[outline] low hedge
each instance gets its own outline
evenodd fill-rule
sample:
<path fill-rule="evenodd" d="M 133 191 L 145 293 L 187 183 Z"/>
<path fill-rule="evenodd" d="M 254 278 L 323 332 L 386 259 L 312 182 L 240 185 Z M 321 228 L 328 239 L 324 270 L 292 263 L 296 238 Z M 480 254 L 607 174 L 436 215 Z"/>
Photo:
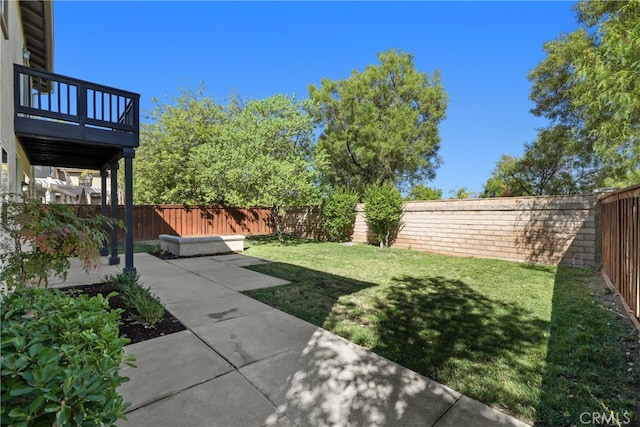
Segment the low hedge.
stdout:
<path fill-rule="evenodd" d="M 123 346 L 130 341 L 126 338 L 119 338 L 119 311 L 110 310 L 105 297 L 70 296 L 57 290 L 21 288 L 3 298 L 0 310 L 1 328 L 1 383 L 0 398 L 2 405 L 0 412 L 0 425 L 31 426 L 74 425 L 83 426 L 112 425 L 120 418 L 124 418 L 123 411 L 129 406 L 117 392 L 117 387 L 129 378 L 119 376 L 119 368 L 124 356 Z M 127 358 L 126 363 L 131 363 L 132 358 Z"/>

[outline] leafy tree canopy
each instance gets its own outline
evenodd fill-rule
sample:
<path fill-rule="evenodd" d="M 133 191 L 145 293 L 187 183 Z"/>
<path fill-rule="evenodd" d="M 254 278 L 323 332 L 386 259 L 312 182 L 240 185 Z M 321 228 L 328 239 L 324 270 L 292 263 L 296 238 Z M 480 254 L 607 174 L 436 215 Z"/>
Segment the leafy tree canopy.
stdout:
<path fill-rule="evenodd" d="M 311 163 L 314 123 L 307 111 L 312 108 L 308 101 L 297 102 L 294 98 L 283 95 L 276 95 L 262 100 L 251 100 L 239 110 L 229 115 L 228 120 L 207 144 L 200 145 L 193 150 L 191 161 L 194 168 L 195 180 L 206 201 L 222 200 L 226 204 L 234 206 L 261 206 L 265 207 L 303 205 L 317 201 L 319 197 L 316 184 L 316 175 Z"/>
<path fill-rule="evenodd" d="M 540 130 L 537 138 L 532 144 L 525 144 L 525 153 L 521 158 L 503 155 L 485 186 L 481 197 L 533 196 L 544 195 L 587 193 L 593 190 L 601 174 L 601 169 L 592 153 L 583 150 L 579 143 L 574 139 L 570 128 L 561 125 L 550 128 Z"/>
<path fill-rule="evenodd" d="M 438 189 L 430 187 L 428 187 L 423 184 L 416 184 L 412 186 L 410 191 L 406 198 L 408 200 L 440 200 L 442 197 L 442 189 Z"/>
<path fill-rule="evenodd" d="M 328 79 L 322 79 L 320 88 L 310 85 L 310 97 L 319 107 L 317 116 L 323 127 L 316 149 L 328 162 L 322 171 L 326 181 L 333 187 L 342 186 L 354 189 L 361 195 L 372 185 L 384 182 L 402 185 L 433 178 L 441 162 L 438 152 L 440 144 L 438 125 L 444 119 L 448 100 L 437 71 L 431 76 L 416 70 L 412 54 L 391 50 L 378 54 L 379 64 L 367 66 L 364 72 L 353 71 L 349 79 L 332 81 Z"/>
<path fill-rule="evenodd" d="M 572 33 L 562 35 L 544 45 L 547 56 L 529 75 L 532 85 L 530 97 L 536 104 L 533 113 L 550 119 L 553 125 L 561 124 L 571 130 L 573 137 L 581 146 L 578 151 L 595 153 L 603 170 L 602 178 L 604 183 L 626 185 L 638 182 L 640 176 L 640 1 L 612 1 L 592 0 L 579 2 L 575 7 L 581 27 Z"/>
<path fill-rule="evenodd" d="M 143 126 L 142 138 L 135 164 L 135 195 L 137 203 L 222 204 L 233 206 L 253 206 L 276 207 L 306 204 L 317 199 L 316 174 L 311 162 L 314 122 L 311 114 L 312 104 L 307 101 L 301 102 L 284 95 L 277 95 L 261 100 L 244 101 L 234 94 L 225 107 L 204 95 L 202 88 L 197 91 L 187 90 L 170 105 L 158 105 L 150 114 L 152 122 Z"/>
<path fill-rule="evenodd" d="M 449 193 L 456 199 L 464 199 L 473 198 L 477 197 L 477 193 L 473 191 L 469 192 L 467 188 L 463 186 L 457 189 L 453 190 L 452 189 Z"/>
<path fill-rule="evenodd" d="M 230 113 L 212 99 L 203 96 L 204 88 L 200 86 L 199 90 L 181 89 L 181 95 L 174 99 L 172 103 L 163 104 L 154 98 L 156 107 L 146 115 L 150 122 L 141 124 L 141 138 L 134 162 L 134 199 L 136 203 L 159 204 L 182 204 L 217 203 L 222 201 L 221 197 L 207 200 L 195 180 L 195 170 L 191 164 L 191 156 L 195 147 L 213 142 L 215 135 L 221 132 L 221 128 L 226 122 Z M 231 104 L 237 100 L 233 98 Z"/>

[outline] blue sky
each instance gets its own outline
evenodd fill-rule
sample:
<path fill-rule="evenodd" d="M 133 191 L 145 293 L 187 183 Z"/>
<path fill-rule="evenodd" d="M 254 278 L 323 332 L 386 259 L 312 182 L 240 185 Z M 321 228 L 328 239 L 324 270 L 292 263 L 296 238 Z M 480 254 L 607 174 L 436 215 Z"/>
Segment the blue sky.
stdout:
<path fill-rule="evenodd" d="M 443 164 L 437 171 L 435 180 L 426 184 L 443 190 L 443 196 L 448 197 L 450 191 L 461 187 L 480 192 L 501 154 L 521 155 L 524 143 L 535 139 L 536 128 L 546 125 L 545 121 L 530 114 L 528 73 L 544 58 L 542 43 L 577 28 L 572 2 L 201 2 L 94 2 L 59 1 L 54 3 L 54 72 L 140 93 L 142 113 L 151 109 L 153 97 L 168 102 L 179 93 L 177 87 L 196 87 L 203 80 L 207 95 L 223 102 L 233 90 L 245 98 L 264 98 L 280 92 L 306 99 L 310 83 L 318 85 L 322 77 L 333 79 L 347 78 L 354 69 L 361 70 L 377 61 L 376 53 L 392 48 L 413 53 L 417 70 L 431 74 L 437 68 L 450 101 L 446 119 L 440 126 Z"/>

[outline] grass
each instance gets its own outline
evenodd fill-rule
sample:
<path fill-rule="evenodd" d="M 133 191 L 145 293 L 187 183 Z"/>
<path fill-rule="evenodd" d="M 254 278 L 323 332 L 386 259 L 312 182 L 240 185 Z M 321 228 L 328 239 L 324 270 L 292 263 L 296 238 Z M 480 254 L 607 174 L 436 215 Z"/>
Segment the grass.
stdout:
<path fill-rule="evenodd" d="M 159 249 L 159 244 L 155 243 L 149 243 L 144 241 L 142 242 L 134 242 L 133 253 L 146 253 L 155 251 Z M 122 241 L 118 245 L 118 254 L 125 254 L 125 245 Z M 110 250 L 110 246 L 108 246 L 109 252 Z"/>
<path fill-rule="evenodd" d="M 579 425 L 582 412 L 636 410 L 640 379 L 637 366 L 630 370 L 628 350 L 638 343 L 638 335 L 629 322 L 598 302 L 606 296 L 602 280 L 596 271 L 491 260 L 449 257 L 398 249 L 384 249 L 362 245 L 349 246 L 291 239 L 283 245 L 265 238 L 248 240 L 246 254 L 276 261 L 272 264 L 252 266 L 253 270 L 291 281 L 291 285 L 248 292 L 252 297 L 331 331 L 396 362 L 503 411 L 538 425 Z"/>

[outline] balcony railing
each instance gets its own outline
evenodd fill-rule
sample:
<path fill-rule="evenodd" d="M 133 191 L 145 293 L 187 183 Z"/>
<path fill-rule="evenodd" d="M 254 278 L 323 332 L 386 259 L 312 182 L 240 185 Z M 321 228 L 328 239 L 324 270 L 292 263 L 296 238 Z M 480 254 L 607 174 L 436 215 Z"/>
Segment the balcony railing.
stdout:
<path fill-rule="evenodd" d="M 136 138 L 139 132 L 139 95 L 134 93 L 22 66 L 15 64 L 14 69 L 14 97 L 16 117 L 28 118 L 67 124 L 81 127 L 135 134 Z"/>

